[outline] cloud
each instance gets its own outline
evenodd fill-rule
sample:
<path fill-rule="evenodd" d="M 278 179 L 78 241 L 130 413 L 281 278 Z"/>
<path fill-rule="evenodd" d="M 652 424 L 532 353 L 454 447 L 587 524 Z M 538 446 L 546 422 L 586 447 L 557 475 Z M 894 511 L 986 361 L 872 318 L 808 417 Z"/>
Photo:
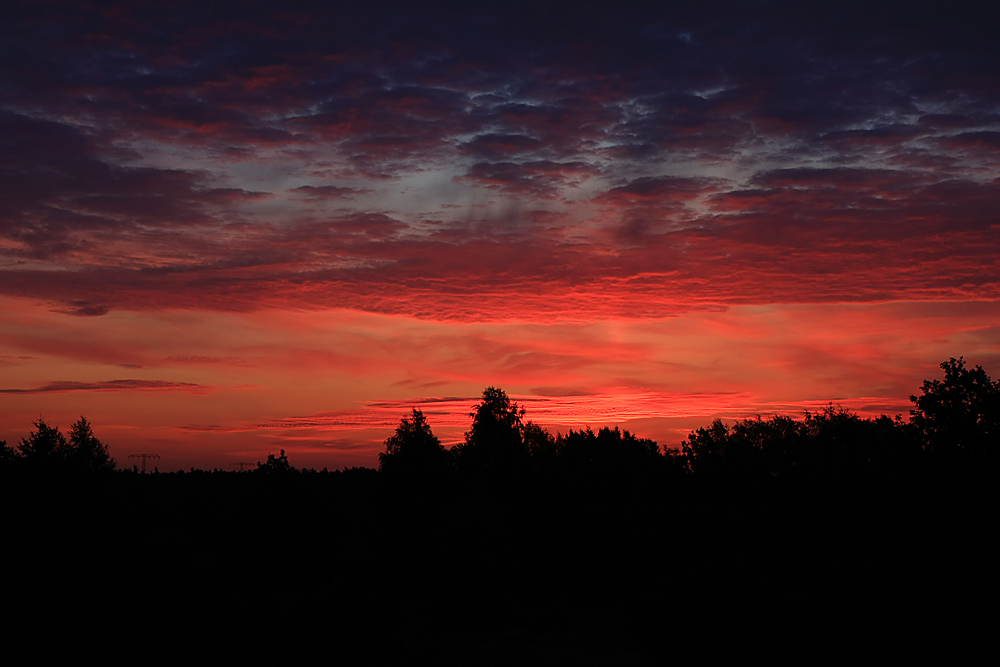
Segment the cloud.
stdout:
<path fill-rule="evenodd" d="M 636 179 L 625 185 L 613 188 L 603 195 L 605 199 L 617 201 L 623 203 L 633 203 L 640 201 L 691 200 L 703 193 L 718 189 L 721 184 L 717 179 L 672 177 L 644 177 Z"/>
<path fill-rule="evenodd" d="M 552 198 L 560 194 L 567 188 L 576 188 L 584 181 L 596 175 L 598 171 L 595 167 L 583 162 L 532 161 L 521 163 L 506 162 L 494 163 L 477 163 L 471 166 L 463 177 L 455 179 L 461 182 L 472 183 L 519 197 L 527 195 L 545 199 Z"/>
<path fill-rule="evenodd" d="M 45 393 L 131 391 L 177 391 L 187 393 L 207 393 L 212 387 L 192 383 L 150 380 L 123 379 L 119 380 L 88 382 L 66 381 L 55 381 L 38 387 L 25 389 L 0 389 L 0 393 L 11 394 L 34 394 Z"/>
<path fill-rule="evenodd" d="M 242 357 L 220 357 L 200 355 L 174 355 L 163 359 L 168 363 L 186 366 L 187 365 L 211 365 L 232 366 L 248 368 L 256 368 L 256 360 Z"/>
<path fill-rule="evenodd" d="M 640 425 L 651 420 L 673 420 L 687 418 L 721 418 L 729 420 L 752 418 L 763 415 L 786 415 L 800 419 L 805 412 L 818 412 L 832 404 L 869 416 L 898 413 L 901 407 L 900 397 L 853 397 L 829 400 L 767 401 L 746 393 L 685 393 L 646 392 L 634 393 L 551 396 L 529 395 L 511 395 L 511 399 L 525 409 L 525 420 L 541 424 L 554 431 L 564 432 L 571 429 L 598 428 L 608 425 L 634 423 Z M 392 429 L 413 409 L 422 410 L 432 428 L 447 432 L 468 428 L 471 422 L 470 414 L 478 403 L 478 398 L 452 398 L 438 397 L 374 402 L 361 409 L 323 412 L 301 417 L 292 417 L 234 427 L 238 431 L 269 431 L 350 432 L 375 428 Z M 208 426 L 191 428 L 198 430 L 216 430 L 221 427 Z"/>
<path fill-rule="evenodd" d="M 708 415 L 715 414 L 736 404 L 744 404 L 750 402 L 750 396 L 730 394 L 677 394 L 649 392 L 611 395 L 601 394 L 566 396 L 511 395 L 511 399 L 526 409 L 526 419 L 549 425 L 578 428 L 590 424 L 620 423 L 635 419 Z M 428 397 L 423 398 L 372 402 L 360 410 L 324 412 L 302 417 L 292 417 L 255 424 L 253 428 L 270 429 L 304 429 L 337 430 L 378 427 L 394 427 L 413 408 L 421 409 L 433 426 L 454 427 L 467 427 L 470 422 L 469 414 L 479 402 L 480 398 Z"/>
<path fill-rule="evenodd" d="M 560 429 L 609 418 L 659 428 L 674 443 L 712 410 L 727 418 L 822 407 L 831 397 L 859 410 L 880 410 L 913 392 L 941 359 L 970 350 L 985 362 L 997 359 L 995 306 L 1000 300 L 1000 188 L 996 135 L 1000 122 L 999 8 L 979 3 L 943 12 L 911 3 L 626 3 L 611 10 L 570 3 L 509 3 L 501 10 L 471 4 L 327 3 L 302 12 L 265 3 L 77 3 L 56 0 L 8 7 L 0 31 L 0 297 L 6 304 L 0 330 L 11 402 L 45 401 L 47 412 L 74 415 L 81 400 L 121 425 L 107 440 L 126 442 L 139 430 L 208 466 L 235 460 L 224 451 L 337 452 L 340 461 L 368 465 L 410 404 L 424 407 L 451 443 L 462 437 L 477 388 L 499 382 Z M 105 377 L 110 367 L 184 370 L 192 384 L 52 383 L 49 377 Z M 0 414 L 7 441 L 33 415 Z M 143 403 L 187 427 L 149 425 Z M 437 402 L 403 401 L 422 392 L 442 395 Z M 254 382 L 261 391 L 226 392 Z"/>
<path fill-rule="evenodd" d="M 979 24 L 912 11 L 902 18 L 855 2 L 828 10 L 730 5 L 724 13 L 700 8 L 621 8 L 611 13 L 532 8 L 485 14 L 478 10 L 394 7 L 388 24 L 376 7 L 357 7 L 347 22 L 335 10 L 315 9 L 308 17 L 263 6 L 205 14 L 183 1 L 169 11 L 103 13 L 86 6 L 63 7 L 69 18 L 53 33 L 50 15 L 21 7 L 22 31 L 7 30 L 0 62 L 6 101 L 0 116 L 0 293 L 42 300 L 59 312 L 99 318 L 113 311 L 311 309 L 341 307 L 455 322 L 644 319 L 742 304 L 868 302 L 901 299 L 998 298 L 996 140 L 1000 54 Z"/>
<path fill-rule="evenodd" d="M 26 362 L 35 360 L 35 357 L 24 355 L 18 355 L 0 354 L 0 365 L 8 365 L 21 364 Z"/>
<path fill-rule="evenodd" d="M 543 142 L 533 137 L 521 134 L 504 134 L 489 133 L 478 135 L 473 139 L 460 145 L 460 149 L 478 157 L 497 159 L 514 156 L 523 153 L 530 154 L 543 148 Z"/>
<path fill-rule="evenodd" d="M 73 264 L 99 263 L 106 264 L 149 263 L 166 234 L 177 234 L 177 228 L 196 226 L 222 227 L 225 219 L 217 211 L 268 200 L 271 194 L 230 187 L 212 187 L 205 175 L 177 169 L 121 166 L 102 155 L 102 137 L 90 135 L 70 125 L 0 111 L 0 135 L 3 149 L 0 153 L 0 236 L 17 244 L 0 249 L 0 255 L 13 259 L 56 260 Z M 95 314 L 83 304 L 80 314 Z"/>
<path fill-rule="evenodd" d="M 344 199 L 352 198 L 360 194 L 366 194 L 371 192 L 371 190 L 348 187 L 330 186 L 301 186 L 290 190 L 289 192 L 302 196 L 309 201 L 318 201 Z"/>

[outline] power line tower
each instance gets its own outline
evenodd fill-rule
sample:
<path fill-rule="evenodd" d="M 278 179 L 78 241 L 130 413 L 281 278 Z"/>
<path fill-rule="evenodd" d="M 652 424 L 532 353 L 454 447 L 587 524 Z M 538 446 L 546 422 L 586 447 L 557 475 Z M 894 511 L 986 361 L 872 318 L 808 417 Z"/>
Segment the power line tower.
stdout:
<path fill-rule="evenodd" d="M 236 462 L 230 463 L 231 466 L 239 466 L 239 472 L 243 472 L 246 468 L 250 468 L 251 466 L 255 465 L 253 462 L 240 461 Z"/>
<path fill-rule="evenodd" d="M 159 459 L 160 457 L 156 454 L 149 454 L 144 453 L 140 454 L 132 454 L 127 457 L 130 459 L 141 459 L 141 470 L 142 474 L 146 474 L 146 463 L 147 459 Z"/>

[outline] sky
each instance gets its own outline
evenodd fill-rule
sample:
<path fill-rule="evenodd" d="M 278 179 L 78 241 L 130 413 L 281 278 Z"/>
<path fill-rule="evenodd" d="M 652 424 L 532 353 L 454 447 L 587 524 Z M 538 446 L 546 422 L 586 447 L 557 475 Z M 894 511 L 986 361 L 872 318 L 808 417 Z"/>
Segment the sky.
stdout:
<path fill-rule="evenodd" d="M 64 430 L 84 415 L 121 465 L 136 453 L 156 453 L 160 469 L 232 467 L 282 450 L 300 467 L 375 466 L 384 441 L 411 408 L 420 408 L 445 445 L 460 442 L 484 387 L 501 387 L 550 431 L 619 425 L 670 448 L 713 419 L 802 413 L 834 403 L 864 415 L 908 414 L 910 396 L 952 356 L 1000 377 L 1000 48 L 994 34 L 1000 11 L 967 4 L 726 2 L 637 4 L 516 2 L 478 8 L 463 3 L 41 2 L 13 4 L 0 27 L 0 438 L 15 445 L 40 417 Z"/>

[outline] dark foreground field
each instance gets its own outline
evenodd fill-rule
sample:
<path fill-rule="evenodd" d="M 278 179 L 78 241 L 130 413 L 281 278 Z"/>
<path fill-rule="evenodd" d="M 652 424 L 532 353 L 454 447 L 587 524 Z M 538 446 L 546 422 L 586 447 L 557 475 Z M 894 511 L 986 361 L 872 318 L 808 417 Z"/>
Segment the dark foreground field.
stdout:
<path fill-rule="evenodd" d="M 5 569 L 2 594 L 7 647 L 26 642 L 40 658 L 67 650 L 77 655 L 190 656 L 242 654 L 338 663 L 398 663 L 413 658 L 464 664 L 652 664 L 758 658 L 801 661 L 967 655 L 996 634 L 997 490 L 990 475 L 968 472 L 883 482 L 714 484 L 691 481 L 534 480 L 520 484 L 427 483 L 387 479 L 375 471 L 355 470 L 275 478 L 247 473 L 9 477 L 2 480 Z M 41 628 L 46 640 L 30 639 Z"/>

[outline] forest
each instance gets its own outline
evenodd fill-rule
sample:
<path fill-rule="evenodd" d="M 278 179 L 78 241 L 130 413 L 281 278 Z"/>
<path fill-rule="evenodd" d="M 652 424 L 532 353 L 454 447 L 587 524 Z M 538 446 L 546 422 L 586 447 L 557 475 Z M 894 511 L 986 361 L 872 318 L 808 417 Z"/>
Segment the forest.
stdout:
<path fill-rule="evenodd" d="M 855 659 L 873 649 L 894 659 L 971 654 L 992 636 L 996 584 L 997 474 L 1000 445 L 1000 382 L 954 358 L 940 365 L 945 377 L 923 382 L 908 417 L 864 418 L 833 405 L 798 419 L 780 416 L 711 423 L 690 433 L 680 448 L 668 448 L 615 427 L 553 435 L 525 418 L 525 410 L 496 387 L 485 389 L 462 444 L 445 449 L 419 409 L 402 418 L 373 469 L 297 470 L 282 450 L 245 472 L 195 470 L 146 474 L 117 464 L 82 416 L 65 435 L 41 419 L 20 443 L 0 447 L 0 497 L 4 504 L 4 551 L 10 564 L 0 586 L 8 629 L 44 617 L 62 632 L 94 633 L 112 627 L 122 636 L 146 636 L 150 629 L 172 640 L 244 635 L 262 655 L 338 658 L 349 663 L 386 664 L 418 657 L 446 664 L 660 664 L 667 658 L 688 662 L 759 658 L 775 660 Z"/>

